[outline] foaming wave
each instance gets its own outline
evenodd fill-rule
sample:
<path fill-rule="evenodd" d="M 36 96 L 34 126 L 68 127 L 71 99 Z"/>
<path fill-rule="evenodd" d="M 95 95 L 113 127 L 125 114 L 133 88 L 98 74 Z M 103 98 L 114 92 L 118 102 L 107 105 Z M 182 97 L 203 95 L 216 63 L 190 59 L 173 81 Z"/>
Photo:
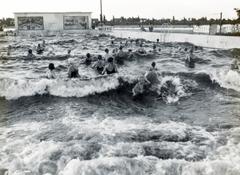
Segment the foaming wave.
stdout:
<path fill-rule="evenodd" d="M 117 88 L 119 85 L 118 77 L 112 76 L 111 77 L 107 77 L 96 79 L 88 80 L 88 81 L 77 79 L 70 79 L 64 80 L 58 79 L 54 80 L 44 79 L 20 79 L 16 80 L 12 79 L 0 79 L 0 96 L 5 98 L 9 100 L 13 99 L 17 99 L 21 97 L 33 96 L 38 95 L 49 94 L 54 96 L 65 97 L 82 97 L 93 94 L 100 93 L 113 89 Z"/>
<path fill-rule="evenodd" d="M 161 93 L 164 93 L 162 94 L 163 100 L 167 103 L 175 103 L 179 101 L 181 99 L 179 98 L 185 97 L 190 95 L 190 93 L 187 93 L 186 87 L 184 85 L 179 77 L 171 76 L 166 76 L 164 77 L 163 77 L 160 85 L 160 89 L 162 89 L 163 88 L 167 90 Z"/>
<path fill-rule="evenodd" d="M 211 79 L 216 82 L 222 87 L 228 89 L 237 90 L 235 91 L 240 91 L 240 76 L 239 72 L 231 70 L 227 71 L 221 71 L 217 72 L 217 71 L 211 73 Z"/>

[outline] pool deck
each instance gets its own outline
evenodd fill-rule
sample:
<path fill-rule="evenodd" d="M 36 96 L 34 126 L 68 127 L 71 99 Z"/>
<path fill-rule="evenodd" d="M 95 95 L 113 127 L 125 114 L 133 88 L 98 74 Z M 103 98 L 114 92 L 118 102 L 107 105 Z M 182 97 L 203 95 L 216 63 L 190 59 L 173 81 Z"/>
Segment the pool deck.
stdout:
<path fill-rule="evenodd" d="M 240 37 L 230 36 L 209 35 L 198 34 L 194 34 L 174 33 L 166 33 L 146 32 L 139 31 L 125 30 L 114 30 L 113 29 L 112 34 L 117 37 L 126 38 L 130 37 L 131 38 L 141 38 L 152 41 L 157 41 L 155 40 L 159 38 L 160 42 L 188 42 L 198 46 L 213 48 L 226 49 L 240 48 Z"/>

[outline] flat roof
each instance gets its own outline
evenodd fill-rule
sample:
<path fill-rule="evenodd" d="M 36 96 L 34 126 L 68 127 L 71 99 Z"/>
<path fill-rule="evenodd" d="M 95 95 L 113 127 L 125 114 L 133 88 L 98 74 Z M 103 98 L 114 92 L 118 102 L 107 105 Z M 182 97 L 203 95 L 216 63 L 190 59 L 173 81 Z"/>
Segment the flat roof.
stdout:
<path fill-rule="evenodd" d="M 86 13 L 90 14 L 93 12 L 14 12 L 14 14 L 86 14 Z"/>

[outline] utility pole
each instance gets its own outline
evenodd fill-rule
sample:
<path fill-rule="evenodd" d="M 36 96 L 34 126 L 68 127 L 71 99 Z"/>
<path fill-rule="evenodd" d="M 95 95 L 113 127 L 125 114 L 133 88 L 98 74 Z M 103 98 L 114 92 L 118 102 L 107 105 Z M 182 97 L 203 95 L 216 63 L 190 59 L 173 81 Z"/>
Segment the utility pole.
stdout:
<path fill-rule="evenodd" d="M 102 8 L 102 0 L 100 0 L 100 20 L 101 26 L 103 21 Z"/>
<path fill-rule="evenodd" d="M 222 31 L 222 18 L 223 16 L 221 11 L 220 16 L 220 32 L 219 32 L 221 35 Z"/>

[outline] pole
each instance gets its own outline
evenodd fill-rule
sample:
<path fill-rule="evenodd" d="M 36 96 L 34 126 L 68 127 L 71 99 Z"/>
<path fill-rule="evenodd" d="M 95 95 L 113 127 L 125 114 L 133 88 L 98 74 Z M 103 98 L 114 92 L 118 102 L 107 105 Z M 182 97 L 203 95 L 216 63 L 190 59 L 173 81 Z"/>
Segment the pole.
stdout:
<path fill-rule="evenodd" d="M 100 21 L 102 25 L 103 20 L 102 17 L 103 19 L 102 10 L 102 0 L 100 0 Z"/>
<path fill-rule="evenodd" d="M 221 35 L 222 31 L 222 11 L 220 14 L 220 32 L 219 32 Z"/>

